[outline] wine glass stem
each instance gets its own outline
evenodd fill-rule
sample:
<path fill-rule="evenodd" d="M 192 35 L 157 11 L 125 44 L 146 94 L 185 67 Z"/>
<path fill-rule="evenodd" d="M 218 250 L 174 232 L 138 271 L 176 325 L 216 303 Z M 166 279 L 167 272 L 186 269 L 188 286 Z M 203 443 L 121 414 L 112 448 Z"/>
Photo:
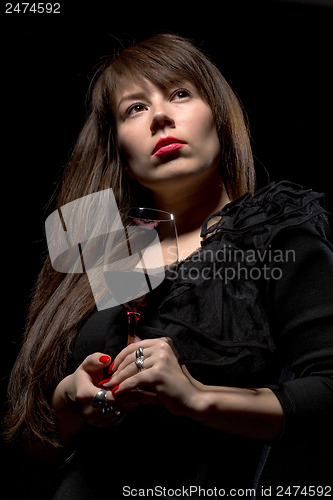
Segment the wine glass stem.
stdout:
<path fill-rule="evenodd" d="M 134 339 L 136 332 L 139 319 L 140 319 L 141 313 L 132 311 L 125 311 L 127 312 L 128 324 L 128 336 L 127 345 L 128 345 L 134 342 Z"/>

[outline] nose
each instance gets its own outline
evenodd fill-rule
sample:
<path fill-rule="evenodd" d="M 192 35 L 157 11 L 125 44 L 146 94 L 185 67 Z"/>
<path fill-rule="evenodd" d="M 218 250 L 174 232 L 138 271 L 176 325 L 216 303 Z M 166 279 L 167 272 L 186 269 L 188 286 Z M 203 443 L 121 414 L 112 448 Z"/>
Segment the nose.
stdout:
<path fill-rule="evenodd" d="M 174 120 L 168 112 L 164 109 L 155 110 L 152 120 L 150 128 L 153 134 L 154 134 L 159 130 L 164 128 L 168 126 L 172 128 L 176 127 L 175 126 L 175 122 Z"/>

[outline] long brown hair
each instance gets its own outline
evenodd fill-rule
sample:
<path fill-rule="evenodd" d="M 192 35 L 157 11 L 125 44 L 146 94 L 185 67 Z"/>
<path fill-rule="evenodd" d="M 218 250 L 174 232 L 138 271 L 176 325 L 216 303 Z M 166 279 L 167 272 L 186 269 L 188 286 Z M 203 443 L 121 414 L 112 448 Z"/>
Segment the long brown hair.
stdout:
<path fill-rule="evenodd" d="M 172 34 L 159 34 L 139 43 L 123 49 L 113 58 L 104 61 L 94 79 L 91 92 L 89 113 L 66 169 L 56 202 L 56 209 L 80 197 L 112 187 L 119 207 L 152 202 L 150 192 L 124 174 L 117 140 L 113 109 L 115 90 L 128 78 L 145 78 L 160 86 L 168 87 L 188 80 L 195 85 L 212 110 L 221 144 L 221 175 L 229 197 L 233 200 L 248 191 L 254 192 L 254 169 L 249 137 L 242 109 L 237 98 L 224 78 L 212 62 L 188 40 Z M 50 404 L 51 395 L 58 383 L 65 375 L 73 341 L 83 322 L 94 309 L 94 301 L 86 275 L 82 274 L 60 274 L 53 269 L 47 256 L 37 281 L 27 321 L 23 345 L 11 375 L 8 393 L 9 410 L 7 418 L 7 434 L 10 439 L 20 437 L 29 438 L 34 436 L 47 443 L 57 446 L 54 413 Z"/>

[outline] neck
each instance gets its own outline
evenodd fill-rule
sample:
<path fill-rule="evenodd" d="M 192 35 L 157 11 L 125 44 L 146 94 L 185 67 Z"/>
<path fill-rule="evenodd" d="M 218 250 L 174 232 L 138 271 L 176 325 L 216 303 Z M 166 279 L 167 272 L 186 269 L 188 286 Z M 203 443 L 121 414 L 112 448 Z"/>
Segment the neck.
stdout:
<path fill-rule="evenodd" d="M 213 213 L 221 209 L 230 201 L 224 187 L 219 173 L 217 172 L 213 183 L 211 178 L 210 182 L 206 184 L 202 182 L 198 185 L 192 185 L 190 190 L 188 184 L 177 189 L 174 185 L 170 190 L 163 190 L 154 193 L 155 202 L 158 209 L 171 213 L 175 216 L 178 235 L 186 234 L 200 229 L 204 221 Z"/>

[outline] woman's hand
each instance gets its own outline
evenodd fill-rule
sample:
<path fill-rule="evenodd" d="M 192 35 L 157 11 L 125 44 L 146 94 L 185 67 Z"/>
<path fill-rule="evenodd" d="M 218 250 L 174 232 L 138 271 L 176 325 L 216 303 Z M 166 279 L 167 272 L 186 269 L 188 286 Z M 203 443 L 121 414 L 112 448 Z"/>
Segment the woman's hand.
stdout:
<path fill-rule="evenodd" d="M 269 440 L 275 439 L 280 433 L 284 417 L 282 408 L 275 394 L 269 388 L 243 388 L 219 386 L 207 386 L 194 379 L 185 368 L 180 366 L 172 346 L 171 340 L 166 338 L 145 340 L 129 345 L 116 357 L 113 367 L 114 373 L 110 380 L 105 382 L 104 386 L 113 388 L 116 404 L 122 402 L 122 398 L 143 390 L 147 395 L 150 391 L 156 395 L 160 403 L 175 415 L 185 416 L 203 424 L 225 432 L 258 439 Z M 139 346 L 143 348 L 144 362 L 144 368 L 141 372 L 136 365 L 136 352 Z"/>
<path fill-rule="evenodd" d="M 57 418 L 60 437 L 65 440 L 81 428 L 84 423 L 100 427 L 104 427 L 116 421 L 117 417 L 115 414 L 102 414 L 99 408 L 93 408 L 92 403 L 94 397 L 100 389 L 99 383 L 103 376 L 103 368 L 107 367 L 111 361 L 110 357 L 101 353 L 94 353 L 86 358 L 78 368 L 73 373 L 62 380 L 55 389 L 52 399 L 52 405 L 55 411 Z M 112 393 L 108 391 L 107 396 L 107 402 L 111 405 L 114 400 Z"/>
<path fill-rule="evenodd" d="M 99 408 L 94 408 L 92 405 L 94 397 L 100 389 L 99 383 L 103 377 L 103 368 L 107 367 L 111 361 L 110 357 L 101 353 L 95 353 L 88 356 L 76 370 L 70 375 L 60 382 L 54 393 L 52 403 L 55 408 L 61 410 L 61 408 L 65 409 L 69 406 L 80 416 L 84 423 L 100 427 L 104 427 L 114 422 L 117 418 L 115 414 L 102 414 Z M 112 394 L 109 390 L 106 395 L 108 404 L 111 405 L 114 400 Z"/>
<path fill-rule="evenodd" d="M 108 426 L 116 421 L 120 416 L 113 412 L 103 414 L 100 408 L 93 408 L 93 400 L 97 393 L 102 387 L 103 369 L 110 365 L 111 359 L 110 357 L 101 353 L 95 353 L 88 356 L 78 368 L 73 373 L 62 380 L 55 389 L 52 399 L 52 405 L 55 411 L 58 423 L 58 428 L 59 438 L 64 444 L 68 441 L 81 429 L 84 424 L 88 424 L 101 428 Z M 121 403 L 115 400 L 111 391 L 109 389 L 106 394 L 106 399 L 109 407 L 113 407 L 114 411 L 118 411 L 125 413 L 129 411 L 134 407 L 140 404 L 156 404 L 157 400 L 156 395 L 135 391 L 123 397 Z"/>
<path fill-rule="evenodd" d="M 129 397 L 141 392 L 149 398 L 149 394 L 157 396 L 159 402 L 163 405 L 171 412 L 178 415 L 183 415 L 187 414 L 187 410 L 192 404 L 192 400 L 199 391 L 199 387 L 192 383 L 179 364 L 177 357 L 172 346 L 171 340 L 166 338 L 143 340 L 138 343 L 133 343 L 128 346 L 116 357 L 113 367 L 114 373 L 109 381 L 105 382 L 103 387 L 112 387 L 113 394 L 116 402 L 121 403 Z M 140 371 L 135 363 L 136 359 L 136 352 L 139 346 L 143 348 L 144 362 L 144 369 Z"/>

